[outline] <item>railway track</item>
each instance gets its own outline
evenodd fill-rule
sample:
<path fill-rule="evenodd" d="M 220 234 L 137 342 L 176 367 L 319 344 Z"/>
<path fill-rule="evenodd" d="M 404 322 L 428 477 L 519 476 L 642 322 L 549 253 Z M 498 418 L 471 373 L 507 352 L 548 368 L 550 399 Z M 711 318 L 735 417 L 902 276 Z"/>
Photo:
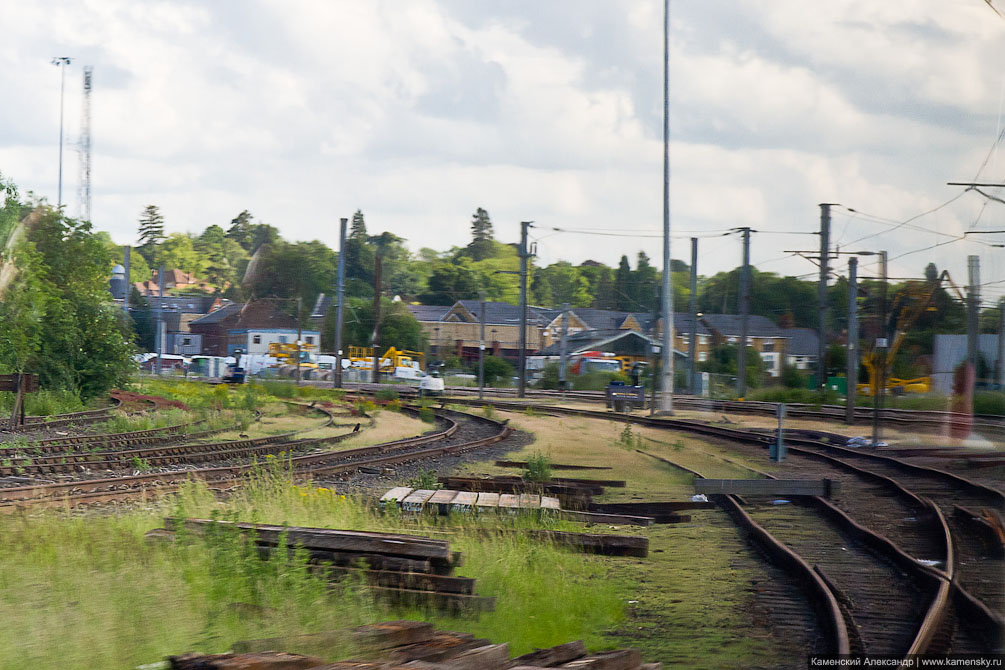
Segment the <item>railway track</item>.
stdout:
<path fill-rule="evenodd" d="M 297 480 L 307 480 L 353 472 L 364 466 L 374 467 L 423 459 L 450 453 L 461 453 L 505 439 L 512 431 L 503 423 L 463 413 L 441 410 L 436 412 L 437 429 L 416 437 L 366 447 L 286 457 L 282 460 Z M 259 467 L 254 463 L 229 466 L 135 475 L 0 488 L 0 512 L 10 512 L 29 507 L 70 507 L 89 504 L 152 498 L 177 491 L 180 485 L 191 479 L 200 479 L 216 490 L 228 490 L 240 486 Z M 356 433 L 349 433 L 287 443 L 301 448 L 345 440 Z M 403 411 L 418 414 L 416 410 L 405 407 Z"/>
<path fill-rule="evenodd" d="M 950 634 L 945 631 L 953 626 L 947 613 L 931 614 L 937 621 L 926 628 L 930 643 L 965 651 L 1002 647 L 1003 568 L 1000 537 L 975 517 L 980 516 L 976 510 L 990 509 L 999 518 L 1005 507 L 1005 496 L 997 489 L 939 469 L 919 465 L 877 453 L 847 448 L 816 439 L 822 436 L 808 430 L 809 435 L 788 437 L 790 454 L 817 462 L 816 468 L 799 463 L 800 476 L 834 476 L 843 471 L 842 482 L 849 485 L 840 498 L 843 509 L 822 498 L 814 501 L 820 512 L 872 549 L 879 547 L 889 556 L 895 556 L 897 569 L 919 575 L 917 579 L 937 582 L 941 599 L 954 601 L 959 619 L 971 624 Z M 532 406 L 542 414 L 572 415 L 634 423 L 656 428 L 682 430 L 762 448 L 775 440 L 773 436 L 764 433 L 725 428 L 686 420 L 643 417 L 557 406 Z M 524 410 L 527 403 L 491 402 L 500 409 Z M 755 521 L 734 499 L 734 516 Z M 464 404 L 488 404 L 465 399 Z"/>
<path fill-rule="evenodd" d="M 904 426 L 920 430 L 943 430 L 955 422 L 968 422 L 973 430 L 988 437 L 1005 437 L 1005 417 L 994 415 L 964 415 L 946 411 L 885 408 L 880 411 L 880 419 L 885 426 Z M 728 401 L 688 396 L 674 396 L 674 406 L 683 409 L 727 413 L 775 416 L 778 403 L 757 401 Z M 833 421 L 845 423 L 846 414 L 844 406 L 828 405 L 819 406 L 800 403 L 786 403 L 787 413 L 790 418 L 798 418 Z M 576 391 L 526 390 L 525 395 L 530 398 L 565 399 L 584 402 L 605 402 L 604 391 Z M 869 425 L 873 420 L 874 409 L 866 407 L 855 407 L 854 424 Z M 493 388 L 484 390 L 485 395 L 517 399 L 517 390 Z M 452 394 L 475 395 L 479 390 L 469 387 L 448 387 L 447 392 Z M 408 387 L 402 387 L 398 392 L 407 393 L 412 390 Z M 373 385 L 364 385 L 364 390 Z"/>

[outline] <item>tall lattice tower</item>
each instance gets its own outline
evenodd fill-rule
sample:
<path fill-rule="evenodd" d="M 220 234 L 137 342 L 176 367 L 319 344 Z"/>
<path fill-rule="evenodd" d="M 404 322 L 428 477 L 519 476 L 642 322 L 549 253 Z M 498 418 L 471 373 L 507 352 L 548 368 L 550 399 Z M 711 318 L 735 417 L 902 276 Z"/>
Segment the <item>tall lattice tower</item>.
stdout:
<path fill-rule="evenodd" d="M 79 153 L 80 158 L 79 171 L 79 181 L 78 194 L 80 206 L 80 218 L 87 221 L 91 221 L 91 114 L 92 66 L 85 66 L 83 70 L 83 87 L 82 112 Z"/>

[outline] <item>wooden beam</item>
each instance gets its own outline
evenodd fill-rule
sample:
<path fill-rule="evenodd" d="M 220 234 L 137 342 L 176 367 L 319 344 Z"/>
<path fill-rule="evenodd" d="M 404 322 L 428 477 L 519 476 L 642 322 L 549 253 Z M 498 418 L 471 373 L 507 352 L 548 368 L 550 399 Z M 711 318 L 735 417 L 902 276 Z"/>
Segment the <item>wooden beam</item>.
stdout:
<path fill-rule="evenodd" d="M 627 649 L 603 652 L 569 662 L 559 667 L 571 670 L 633 670 L 641 665 L 641 657 L 638 651 L 634 649 Z"/>
<path fill-rule="evenodd" d="M 551 463 L 549 464 L 552 469 L 583 470 L 609 470 L 614 469 L 610 466 L 592 466 L 572 464 Z M 494 464 L 498 467 L 525 468 L 528 466 L 528 461 L 497 460 Z"/>
<path fill-rule="evenodd" d="M 738 480 L 716 479 L 696 479 L 694 481 L 695 492 L 705 494 L 727 494 L 750 495 L 779 496 L 815 496 L 828 497 L 839 492 L 840 484 L 838 480 L 824 479 L 797 479 L 793 480 L 771 479 L 744 479 Z"/>
<path fill-rule="evenodd" d="M 582 640 L 575 641 L 544 649 L 540 649 L 515 658 L 509 662 L 514 666 L 526 666 L 545 667 L 561 665 L 586 655 L 586 647 Z"/>
<path fill-rule="evenodd" d="M 592 553 L 619 556 L 635 556 L 644 557 L 648 555 L 649 540 L 645 537 L 622 535 L 578 533 L 561 531 L 529 530 L 523 532 L 535 539 L 550 541 L 574 548 L 585 553 Z"/>
<path fill-rule="evenodd" d="M 654 523 L 654 518 L 647 516 L 639 516 L 620 514 L 610 514 L 594 512 L 567 510 L 562 510 L 558 512 L 558 518 L 577 522 L 593 524 L 629 525 L 640 526 L 648 526 Z"/>

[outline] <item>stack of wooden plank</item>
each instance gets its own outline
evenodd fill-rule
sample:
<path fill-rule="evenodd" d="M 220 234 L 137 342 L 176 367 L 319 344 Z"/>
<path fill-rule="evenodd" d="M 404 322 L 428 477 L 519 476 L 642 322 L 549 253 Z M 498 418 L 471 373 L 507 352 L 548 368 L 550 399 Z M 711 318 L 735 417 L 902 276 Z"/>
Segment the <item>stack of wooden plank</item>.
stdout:
<path fill-rule="evenodd" d="M 180 531 L 202 535 L 211 532 L 237 532 L 248 535 L 264 555 L 279 549 L 301 547 L 309 551 L 310 559 L 334 581 L 353 573 L 365 579 L 375 596 L 398 603 L 452 612 L 463 611 L 494 610 L 495 598 L 474 595 L 474 579 L 452 575 L 453 569 L 461 564 L 461 553 L 451 551 L 448 541 L 413 535 L 281 526 L 200 519 L 166 518 L 165 529 L 150 533 L 162 539 Z"/>
<path fill-rule="evenodd" d="M 557 497 L 564 508 L 585 508 L 592 500 L 592 495 L 603 495 L 605 486 L 625 487 L 625 482 L 620 480 L 593 480 L 564 478 L 551 480 L 547 482 L 528 482 L 516 476 L 478 477 L 463 477 L 447 476 L 438 479 L 447 488 L 480 492 L 513 493 L 539 493 Z"/>
<path fill-rule="evenodd" d="M 557 510 L 561 507 L 558 498 L 529 493 L 523 494 L 502 494 L 491 492 L 461 491 L 450 489 L 413 489 L 409 487 L 395 487 L 384 494 L 379 501 L 382 507 L 394 503 L 398 504 L 404 512 L 416 513 L 426 511 L 445 515 L 451 512 L 469 512 L 479 510 L 504 510 L 514 512 L 537 509 Z"/>
<path fill-rule="evenodd" d="M 494 644 L 468 634 L 436 631 L 429 622 L 395 621 L 359 627 L 355 629 L 295 638 L 257 640 L 235 643 L 235 653 L 209 655 L 187 654 L 168 658 L 172 670 L 392 670 L 400 669 L 419 670 L 529 670 L 545 668 L 563 668 L 567 670 L 661 670 L 660 663 L 642 663 L 638 650 L 628 649 L 588 654 L 582 641 L 572 642 L 510 658 L 508 644 Z M 272 651 L 278 647 L 318 650 L 312 653 L 320 653 L 349 644 L 358 650 L 354 659 L 329 663 L 317 657 Z"/>

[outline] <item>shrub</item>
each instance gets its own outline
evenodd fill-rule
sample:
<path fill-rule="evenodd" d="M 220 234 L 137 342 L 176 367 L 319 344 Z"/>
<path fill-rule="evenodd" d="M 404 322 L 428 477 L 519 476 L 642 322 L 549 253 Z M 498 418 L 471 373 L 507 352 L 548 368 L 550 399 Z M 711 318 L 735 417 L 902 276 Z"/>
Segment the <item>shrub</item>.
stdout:
<path fill-rule="evenodd" d="M 551 480 L 552 474 L 551 459 L 541 452 L 534 452 L 528 459 L 527 466 L 522 475 L 523 479 L 533 482 L 546 482 Z"/>
<path fill-rule="evenodd" d="M 495 419 L 495 411 L 492 405 L 485 405 L 482 409 L 482 413 L 485 418 L 490 419 Z"/>
<path fill-rule="evenodd" d="M 379 401 L 384 401 L 386 402 L 399 399 L 399 395 L 397 391 L 393 389 L 379 389 L 375 394 L 375 399 Z"/>
<path fill-rule="evenodd" d="M 402 406 L 401 401 L 397 399 L 393 399 L 388 401 L 384 408 L 394 412 L 399 412 Z"/>
<path fill-rule="evenodd" d="M 436 472 L 432 470 L 421 469 L 417 475 L 408 481 L 408 485 L 414 489 L 420 489 L 431 490 L 441 488 L 442 484 L 438 482 Z"/>
<path fill-rule="evenodd" d="M 433 409 L 429 407 L 420 407 L 418 411 L 419 416 L 420 420 L 426 423 L 435 423 L 435 413 Z"/>
<path fill-rule="evenodd" d="M 620 381 L 628 383 L 629 381 L 628 377 L 622 373 L 614 373 L 610 372 L 594 371 L 586 374 L 572 377 L 571 382 L 573 390 L 604 390 L 611 381 Z"/>

